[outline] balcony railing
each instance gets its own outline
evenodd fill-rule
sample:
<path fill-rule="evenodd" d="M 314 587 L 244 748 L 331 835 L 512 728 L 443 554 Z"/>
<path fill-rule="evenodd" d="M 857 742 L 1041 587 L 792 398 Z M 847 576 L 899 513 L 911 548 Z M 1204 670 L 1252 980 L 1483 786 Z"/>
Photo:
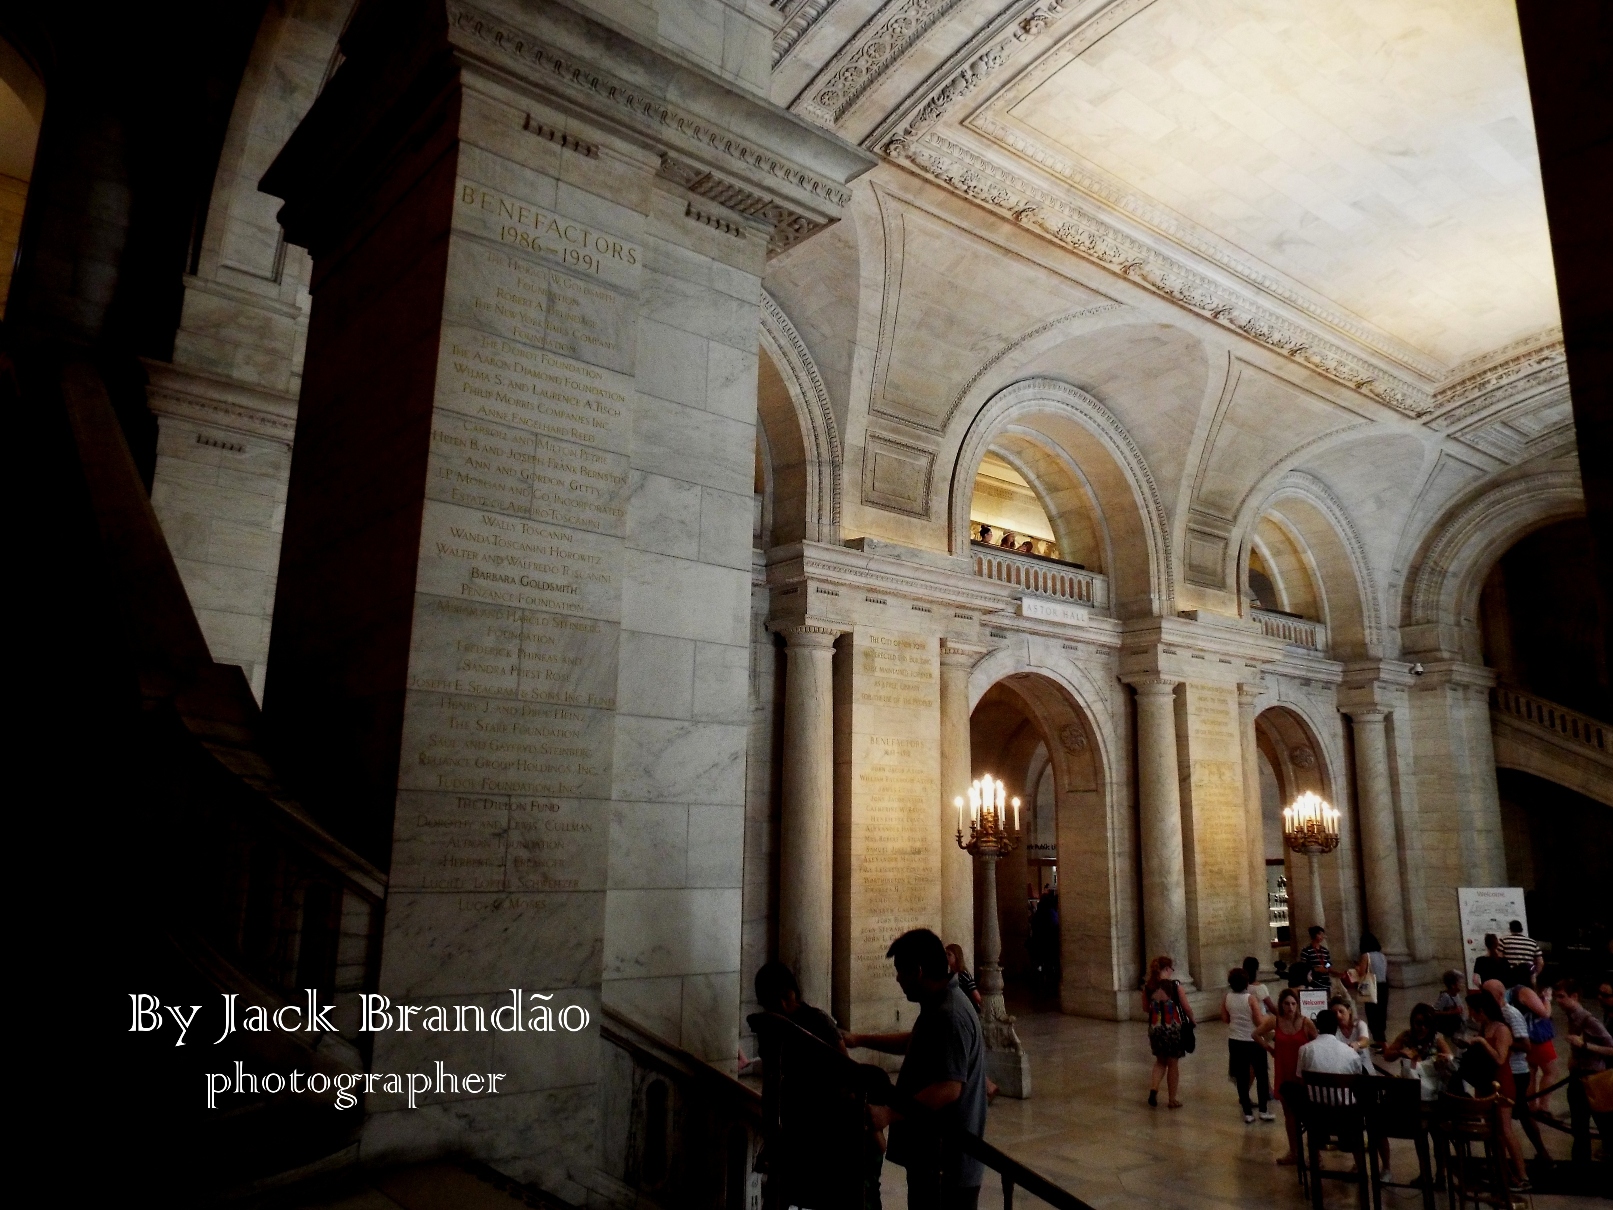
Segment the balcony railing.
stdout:
<path fill-rule="evenodd" d="M 1265 635 L 1306 651 L 1325 653 L 1327 649 L 1326 627 L 1323 623 L 1275 611 L 1257 609 L 1251 611 L 1252 616 L 1260 625 Z"/>
<path fill-rule="evenodd" d="M 1105 576 L 1063 561 L 1014 551 L 978 542 L 971 543 L 975 575 L 1020 588 L 1026 592 L 1083 605 L 1098 610 L 1107 610 L 1109 606 L 1109 585 Z"/>
<path fill-rule="evenodd" d="M 1600 755 L 1611 755 L 1607 724 L 1509 686 L 1498 685 L 1490 690 L 1491 708 L 1580 744 Z"/>

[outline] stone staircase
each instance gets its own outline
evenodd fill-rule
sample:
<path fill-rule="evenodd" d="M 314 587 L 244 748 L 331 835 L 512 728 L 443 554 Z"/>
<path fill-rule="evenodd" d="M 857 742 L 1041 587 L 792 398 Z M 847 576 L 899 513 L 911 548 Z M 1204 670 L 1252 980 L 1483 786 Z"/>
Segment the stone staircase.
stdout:
<path fill-rule="evenodd" d="M 1613 726 L 1512 686 L 1498 685 L 1491 692 L 1492 733 L 1497 767 L 1524 771 L 1613 807 Z"/>

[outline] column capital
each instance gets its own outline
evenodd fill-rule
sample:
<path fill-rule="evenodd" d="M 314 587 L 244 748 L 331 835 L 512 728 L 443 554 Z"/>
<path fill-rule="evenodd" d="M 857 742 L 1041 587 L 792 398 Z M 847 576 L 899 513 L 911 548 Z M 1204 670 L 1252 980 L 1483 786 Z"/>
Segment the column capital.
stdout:
<path fill-rule="evenodd" d="M 1124 682 L 1132 686 L 1140 697 L 1168 697 L 1173 695 L 1175 687 L 1182 682 L 1175 678 L 1154 674 L 1137 674 L 1121 678 Z"/>
<path fill-rule="evenodd" d="M 830 623 L 812 622 L 793 622 L 775 625 L 769 628 L 784 636 L 790 648 L 832 648 L 839 635 L 847 632 L 847 628 Z"/>
<path fill-rule="evenodd" d="M 943 637 L 940 642 L 940 659 L 942 666 L 967 670 L 972 668 L 992 648 Z"/>
<path fill-rule="evenodd" d="M 1238 682 L 1238 695 L 1240 707 L 1253 707 L 1264 690 L 1263 683 Z"/>

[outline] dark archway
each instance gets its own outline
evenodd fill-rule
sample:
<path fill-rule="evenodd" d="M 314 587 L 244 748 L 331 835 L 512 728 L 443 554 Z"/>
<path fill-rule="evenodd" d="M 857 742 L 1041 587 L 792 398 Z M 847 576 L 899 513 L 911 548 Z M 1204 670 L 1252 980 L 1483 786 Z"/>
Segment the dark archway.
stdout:
<path fill-rule="evenodd" d="M 1282 809 L 1305 791 L 1312 791 L 1338 806 L 1323 748 L 1306 721 L 1294 710 L 1279 706 L 1266 709 L 1255 720 L 1263 823 L 1262 844 L 1268 872 L 1268 895 L 1287 893 L 1286 926 L 1274 923 L 1271 934 L 1279 947 L 1271 951 L 1292 961 L 1314 922 L 1311 862 L 1288 851 L 1281 835 Z M 1323 903 L 1337 902 L 1338 862 L 1331 857 L 1321 859 Z"/>
<path fill-rule="evenodd" d="M 1116 1016 L 1116 962 L 1129 965 L 1133 956 L 1114 953 L 1114 902 L 1102 760 L 1092 721 L 1065 688 L 1037 672 L 1012 674 L 988 688 L 970 717 L 973 776 L 991 772 L 1022 798 L 1022 842 L 996 869 L 1004 970 L 1011 984 L 1042 997 L 1066 1011 L 1108 1017 Z M 1049 909 L 1042 897 L 1058 888 L 1056 944 L 1032 950 L 1032 921 L 1037 908 Z"/>

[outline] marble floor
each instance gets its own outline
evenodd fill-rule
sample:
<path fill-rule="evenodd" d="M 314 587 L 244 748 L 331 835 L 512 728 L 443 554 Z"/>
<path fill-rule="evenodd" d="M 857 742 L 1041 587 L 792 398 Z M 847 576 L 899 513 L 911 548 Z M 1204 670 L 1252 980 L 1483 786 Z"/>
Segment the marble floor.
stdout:
<path fill-rule="evenodd" d="M 1200 1027 L 1198 1052 L 1182 1061 L 1181 1109 L 1150 1108 L 1145 1101 L 1152 1059 L 1141 1022 L 1105 1022 L 1028 1009 L 1016 1006 L 1019 1034 L 1032 1060 L 1033 1098 L 1021 1102 L 999 1097 L 989 1111 L 986 1138 L 996 1146 L 1101 1210 L 1176 1206 L 1185 1210 L 1247 1210 L 1252 1206 L 1305 1206 L 1293 1169 L 1276 1167 L 1274 1161 L 1285 1149 L 1282 1121 L 1244 1125 L 1234 1089 L 1226 1075 L 1225 1026 L 1218 1021 Z M 884 1166 L 883 1201 L 888 1210 L 906 1207 L 904 1170 L 889 1164 Z M 1397 1179 L 1411 1179 L 1417 1168 L 1410 1142 L 1396 1142 L 1394 1158 Z M 1420 1193 L 1386 1190 L 1385 1210 L 1421 1210 Z M 1327 1204 L 1343 1208 L 1356 1205 L 1354 1187 L 1346 1182 L 1328 1182 Z M 1535 1196 L 1537 1210 L 1592 1206 L 1592 1199 Z M 1554 1157 L 1568 1158 L 1569 1136 L 1546 1130 L 1547 1143 Z M 1406 1013 L 1418 999 L 1432 999 L 1436 989 L 1412 989 L 1399 993 Z M 979 1205 L 999 1208 L 1002 1195 L 989 1176 Z M 1043 1204 L 1016 1191 L 1015 1206 Z M 1566 1118 L 1566 1105 L 1553 1105 Z"/>

